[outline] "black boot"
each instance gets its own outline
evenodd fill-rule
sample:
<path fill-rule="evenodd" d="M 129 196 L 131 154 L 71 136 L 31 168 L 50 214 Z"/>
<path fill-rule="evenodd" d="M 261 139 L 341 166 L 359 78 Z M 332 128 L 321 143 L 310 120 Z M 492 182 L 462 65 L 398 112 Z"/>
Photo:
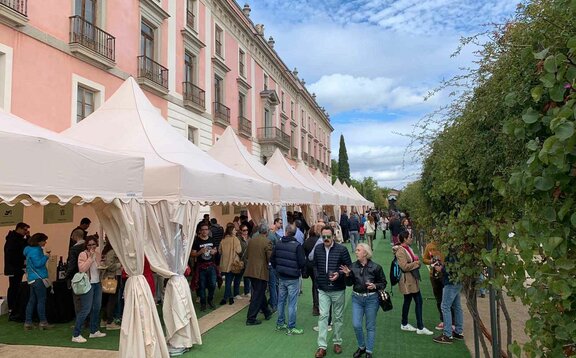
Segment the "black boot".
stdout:
<path fill-rule="evenodd" d="M 358 348 L 356 352 L 353 354 L 353 358 L 359 358 L 363 356 L 365 353 L 366 355 L 366 349 L 364 348 Z"/>

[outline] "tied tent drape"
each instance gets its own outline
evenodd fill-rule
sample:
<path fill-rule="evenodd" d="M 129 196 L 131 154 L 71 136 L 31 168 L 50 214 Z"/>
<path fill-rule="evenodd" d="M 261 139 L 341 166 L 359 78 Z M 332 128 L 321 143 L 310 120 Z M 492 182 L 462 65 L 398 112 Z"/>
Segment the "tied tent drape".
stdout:
<path fill-rule="evenodd" d="M 100 222 L 104 229 L 112 246 L 128 276 L 124 290 L 125 303 L 120 334 L 119 357 L 169 357 L 168 351 L 154 299 L 149 286 L 143 274 L 144 264 L 144 238 L 148 235 L 147 230 L 145 206 L 135 200 L 125 203 L 116 199 L 109 204 L 98 203 L 93 205 Z"/>
<path fill-rule="evenodd" d="M 145 241 L 144 249 L 152 269 L 163 277 L 169 279 L 166 285 L 163 307 L 163 315 L 166 331 L 166 338 L 169 345 L 175 348 L 190 348 L 195 344 L 202 344 L 201 335 L 188 283 L 184 276 L 192 246 L 194 237 L 195 222 L 199 209 L 199 205 L 195 205 L 189 202 L 184 203 L 161 201 L 155 204 L 145 203 L 148 231 Z"/>

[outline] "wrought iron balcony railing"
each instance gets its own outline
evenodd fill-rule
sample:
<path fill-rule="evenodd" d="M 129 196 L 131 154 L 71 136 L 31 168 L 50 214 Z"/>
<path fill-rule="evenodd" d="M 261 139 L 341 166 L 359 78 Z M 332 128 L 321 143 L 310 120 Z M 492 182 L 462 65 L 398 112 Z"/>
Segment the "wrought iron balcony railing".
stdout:
<path fill-rule="evenodd" d="M 6 6 L 7 7 L 17 12 L 22 15 L 27 17 L 27 0 L 0 0 L 0 5 Z"/>
<path fill-rule="evenodd" d="M 214 118 L 215 122 L 223 125 L 226 126 L 230 124 L 230 109 L 221 103 L 217 102 L 213 102 L 214 110 Z"/>
<path fill-rule="evenodd" d="M 290 147 L 290 136 L 282 131 L 280 128 L 272 127 L 262 127 L 258 129 L 258 138 L 261 143 L 269 143 L 282 146 L 287 149 L 291 148 Z"/>
<path fill-rule="evenodd" d="M 205 91 L 199 87 L 190 82 L 183 82 L 183 90 L 184 100 L 192 102 L 203 109 L 205 109 Z"/>
<path fill-rule="evenodd" d="M 81 16 L 76 15 L 70 17 L 70 44 L 79 44 L 114 62 L 115 60 L 115 37 L 82 18 Z"/>
<path fill-rule="evenodd" d="M 252 125 L 251 121 L 244 117 L 240 116 L 238 118 L 239 133 L 248 137 L 252 136 Z"/>
<path fill-rule="evenodd" d="M 168 72 L 169 70 L 153 60 L 143 55 L 138 56 L 138 77 L 147 79 L 164 88 L 168 90 Z"/>

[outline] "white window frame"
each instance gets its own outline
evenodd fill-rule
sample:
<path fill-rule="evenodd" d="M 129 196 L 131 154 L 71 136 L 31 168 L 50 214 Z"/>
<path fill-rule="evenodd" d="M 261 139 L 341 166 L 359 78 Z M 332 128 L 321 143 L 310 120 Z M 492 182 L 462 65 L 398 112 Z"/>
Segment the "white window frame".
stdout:
<path fill-rule="evenodd" d="M 85 78 L 80 76 L 76 74 L 72 74 L 72 87 L 71 120 L 71 126 L 77 125 L 77 96 L 78 86 L 81 86 L 95 92 L 94 101 L 94 111 L 98 109 L 104 102 L 105 96 L 105 86 L 101 84 Z"/>
<path fill-rule="evenodd" d="M 247 77 L 247 65 L 246 61 L 247 57 L 247 53 L 246 50 L 241 47 L 239 47 L 238 54 L 238 73 L 240 78 L 246 79 Z M 244 64 L 243 68 L 244 68 L 243 74 L 240 69 L 241 68 L 240 63 L 241 65 L 241 54 L 243 54 L 244 58 L 243 64 Z"/>
<path fill-rule="evenodd" d="M 0 107 L 7 112 L 11 112 L 11 96 L 13 68 L 13 48 L 12 48 L 0 43 Z"/>
<path fill-rule="evenodd" d="M 187 138 L 189 141 L 197 146 L 199 145 L 199 129 L 191 125 L 187 125 Z M 192 139 L 192 140 L 189 139 L 193 138 Z"/>
<path fill-rule="evenodd" d="M 221 25 L 215 22 L 214 25 L 214 52 L 215 56 L 217 56 L 222 59 L 226 59 L 225 46 L 225 34 L 224 27 Z M 217 30 L 218 28 L 221 32 L 221 52 L 219 55 L 216 51 L 216 38 Z"/>

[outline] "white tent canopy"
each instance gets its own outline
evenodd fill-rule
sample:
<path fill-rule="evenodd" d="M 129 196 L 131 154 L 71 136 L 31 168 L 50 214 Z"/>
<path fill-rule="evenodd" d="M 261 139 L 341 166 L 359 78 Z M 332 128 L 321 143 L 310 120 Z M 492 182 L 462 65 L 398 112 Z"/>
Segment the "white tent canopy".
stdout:
<path fill-rule="evenodd" d="M 322 204 L 342 205 L 342 198 L 338 195 L 340 194 L 333 191 L 329 191 L 327 188 L 323 188 L 322 186 L 311 173 L 308 168 L 304 162 L 298 162 L 296 166 L 296 172 L 311 186 L 315 188 L 319 191 L 323 193 L 331 201 Z"/>
<path fill-rule="evenodd" d="M 314 193 L 301 185 L 293 185 L 290 181 L 286 180 L 272 171 L 257 160 L 240 141 L 231 127 L 227 127 L 219 139 L 208 152 L 212 157 L 226 165 L 248 176 L 274 184 L 274 202 L 284 204 L 310 204 L 314 202 Z"/>
<path fill-rule="evenodd" d="M 116 202 L 114 206 L 97 208 L 97 213 L 123 265 L 130 267 L 126 296 L 134 298 L 128 301 L 125 307 L 120 338 L 120 357 L 144 356 L 149 357 L 168 357 L 167 339 L 171 349 L 180 350 L 202 343 L 198 324 L 189 289 L 183 275 L 193 242 L 195 222 L 199 206 L 191 203 L 221 203 L 265 204 L 272 200 L 272 185 L 246 176 L 231 169 L 215 160 L 191 143 L 171 126 L 150 102 L 134 80 L 130 77 L 100 108 L 77 125 L 65 131 L 65 135 L 87 142 L 99 143 L 111 149 L 124 153 L 136 153 L 145 157 L 144 188 L 144 203 L 137 205 Z M 165 341 L 150 288 L 141 284 L 145 253 L 153 270 L 169 280 L 166 287 L 163 315 L 167 333 Z"/>
<path fill-rule="evenodd" d="M 78 124 L 63 132 L 65 136 L 85 142 L 97 144 L 118 152 L 139 155 L 145 157 L 144 190 L 144 197 L 147 201 L 172 200 L 206 203 L 231 202 L 238 203 L 269 203 L 272 197 L 272 188 L 270 184 L 243 175 L 216 161 L 177 132 L 161 115 L 157 108 L 152 105 L 133 78 L 130 77 L 100 108 Z"/>
<path fill-rule="evenodd" d="M 351 195 L 351 194 L 345 185 L 338 178 L 333 185 L 333 186 L 337 191 L 341 193 L 342 196 L 346 198 L 348 205 L 355 206 L 359 206 L 358 200 Z"/>
<path fill-rule="evenodd" d="M 125 201 L 142 197 L 144 164 L 143 158 L 121 155 L 66 138 L 58 134 L 37 126 L 18 117 L 0 110 L 0 153 L 3 153 L 0 162 L 0 202 L 15 203 L 25 200 L 32 202 L 46 203 L 51 202 L 91 202 L 98 198 L 105 202 L 110 202 L 115 198 Z"/>

